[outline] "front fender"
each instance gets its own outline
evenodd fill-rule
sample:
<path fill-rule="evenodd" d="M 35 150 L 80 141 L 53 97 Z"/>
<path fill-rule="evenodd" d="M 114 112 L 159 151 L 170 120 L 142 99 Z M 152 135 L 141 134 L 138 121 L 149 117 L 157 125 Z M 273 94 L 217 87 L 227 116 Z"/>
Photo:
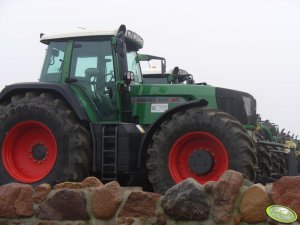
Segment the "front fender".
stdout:
<path fill-rule="evenodd" d="M 171 117 L 176 113 L 180 111 L 189 109 L 195 107 L 204 107 L 208 105 L 208 101 L 204 100 L 205 99 L 201 99 L 199 100 L 191 101 L 184 104 L 182 104 L 167 111 L 163 114 L 151 125 L 147 131 L 147 132 L 142 141 L 138 154 L 139 154 L 138 159 L 138 163 L 137 167 L 140 168 L 144 168 L 146 162 L 147 154 L 147 150 L 151 140 L 154 133 L 166 119 Z"/>

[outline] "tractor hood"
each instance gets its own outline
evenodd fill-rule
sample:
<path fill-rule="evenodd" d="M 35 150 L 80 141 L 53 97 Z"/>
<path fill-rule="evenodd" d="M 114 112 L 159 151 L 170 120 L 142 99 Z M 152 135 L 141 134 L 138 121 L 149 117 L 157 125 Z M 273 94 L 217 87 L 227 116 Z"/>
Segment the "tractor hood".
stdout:
<path fill-rule="evenodd" d="M 183 84 L 175 85 L 145 85 L 131 85 L 131 93 L 132 109 L 133 115 L 139 119 L 139 123 L 144 124 L 151 124 L 163 114 L 164 112 L 181 104 L 187 103 L 187 102 L 200 99 L 205 99 L 208 103 L 208 108 L 217 108 L 216 96 L 215 91 L 215 87 L 209 86 L 205 86 L 193 85 L 181 85 Z"/>
<path fill-rule="evenodd" d="M 248 124 L 255 125 L 256 117 L 256 102 L 253 96 L 247 93 L 239 91 L 211 86 L 174 84 L 170 85 L 170 84 L 151 85 L 144 84 L 142 85 L 133 85 L 131 88 L 131 98 L 133 115 L 136 116 L 141 124 L 151 124 L 166 111 L 172 108 L 190 101 L 203 99 L 207 101 L 208 103 L 207 107 L 220 110 L 228 113 L 238 119 L 243 124 Z"/>

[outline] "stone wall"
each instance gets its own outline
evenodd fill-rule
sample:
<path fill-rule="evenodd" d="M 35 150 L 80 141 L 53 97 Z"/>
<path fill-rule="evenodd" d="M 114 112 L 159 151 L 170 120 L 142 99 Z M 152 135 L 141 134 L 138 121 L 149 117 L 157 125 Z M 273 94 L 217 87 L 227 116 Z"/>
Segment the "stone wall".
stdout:
<path fill-rule="evenodd" d="M 80 183 L 67 182 L 55 185 L 52 189 L 49 184 L 44 184 L 34 187 L 24 184 L 11 183 L 0 186 L 0 225 L 83 225 L 87 224 L 96 225 L 150 225 L 154 224 L 161 225 L 200 225 L 231 224 L 235 225 L 258 224 L 265 224 L 266 219 L 265 208 L 271 204 L 280 204 L 292 207 L 300 216 L 300 177 L 284 177 L 272 184 L 265 186 L 254 184 L 244 179 L 240 173 L 229 170 L 223 174 L 218 182 L 209 182 L 203 186 L 192 179 L 188 179 L 171 188 L 162 196 L 155 193 L 144 192 L 139 188 L 121 188 L 117 182 L 111 182 L 104 185 L 96 177 L 89 177 Z"/>

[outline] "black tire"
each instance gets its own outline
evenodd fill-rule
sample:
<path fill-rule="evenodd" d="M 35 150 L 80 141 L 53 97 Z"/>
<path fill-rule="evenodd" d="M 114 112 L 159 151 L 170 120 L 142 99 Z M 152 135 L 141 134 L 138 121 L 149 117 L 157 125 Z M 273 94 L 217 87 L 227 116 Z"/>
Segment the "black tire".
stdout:
<path fill-rule="evenodd" d="M 258 142 L 264 140 L 264 136 L 259 132 L 254 132 L 254 141 L 256 142 L 257 156 L 259 171 L 257 175 L 255 183 L 256 182 L 265 184 L 271 178 L 272 174 L 272 161 L 271 156 L 270 147 L 260 143 Z"/>
<path fill-rule="evenodd" d="M 45 93 L 38 94 L 31 92 L 14 96 L 5 104 L 0 105 L 0 141 L 2 154 L 9 156 L 1 158 L 0 167 L 0 184 L 16 181 L 35 184 L 44 183 L 54 184 L 64 181 L 79 181 L 89 175 L 90 141 L 89 134 L 82 124 L 81 125 L 73 112 L 64 101 L 49 94 Z M 30 144 L 22 139 L 18 139 L 14 137 L 14 126 L 21 129 L 21 135 L 26 135 L 31 127 L 24 127 L 27 123 L 35 128 L 45 130 L 52 134 L 53 140 L 46 135 L 36 135 L 36 141 L 34 138 L 27 142 L 31 142 L 32 149 L 30 149 L 32 155 L 29 155 L 34 161 L 44 165 L 42 159 L 47 166 L 47 155 L 50 159 L 49 152 L 56 155 L 53 160 L 53 166 L 49 165 L 49 170 L 45 169 L 45 175 L 37 176 L 30 178 L 31 175 L 21 173 L 24 168 L 20 169 L 20 174 L 12 172 L 12 168 L 7 166 L 5 162 L 15 155 L 5 150 L 5 145 L 9 143 L 10 138 L 13 140 L 19 141 L 25 145 Z M 38 138 L 45 139 L 51 143 L 56 143 L 56 148 L 50 148 L 43 143 L 38 143 Z M 36 168 L 34 164 L 30 169 Z M 37 158 L 39 153 L 42 158 Z M 22 152 L 23 156 L 26 153 Z"/>
<path fill-rule="evenodd" d="M 272 161 L 272 172 L 273 176 L 275 179 L 279 179 L 280 177 L 284 176 L 284 175 L 286 171 L 286 166 L 285 159 L 283 153 L 274 152 L 273 151 L 271 155 Z M 273 150 L 275 151 L 278 150 L 282 150 L 279 148 L 277 148 Z"/>
<path fill-rule="evenodd" d="M 280 169 L 280 173 L 283 177 L 284 176 L 287 170 L 286 166 L 286 162 L 285 158 L 284 153 L 278 153 L 279 157 Z"/>
<path fill-rule="evenodd" d="M 260 176 L 262 179 L 266 178 L 270 178 L 271 176 L 272 168 L 272 164 L 271 155 L 268 147 L 261 144 L 258 144 L 256 150 L 257 148 L 257 153 L 258 165 L 260 172 Z"/>
<path fill-rule="evenodd" d="M 148 156 L 146 164 L 149 180 L 152 185 L 155 192 L 163 193 L 175 184 L 175 182 L 169 169 L 171 165 L 168 165 L 170 152 L 173 146 L 176 141 L 189 134 L 193 134 L 193 132 L 203 132 L 208 135 L 212 135 L 221 141 L 225 148 L 228 155 L 228 169 L 232 169 L 241 172 L 244 176 L 252 181 L 255 179 L 256 173 L 255 169 L 257 162 L 254 144 L 241 124 L 234 118 L 228 114 L 217 110 L 198 107 L 176 113 L 170 118 L 163 122 L 154 134 L 151 142 L 148 148 Z M 201 175 L 195 174 L 199 177 L 208 176 L 213 168 L 218 165 L 218 162 L 213 162 L 213 165 L 207 173 L 202 174 L 202 167 L 201 170 Z M 199 150 L 201 153 L 205 151 Z M 205 184 L 205 177 L 203 180 Z M 186 176 L 181 179 L 187 178 Z"/>
<path fill-rule="evenodd" d="M 285 158 L 284 153 L 280 152 L 277 152 L 273 154 L 276 154 L 276 157 L 278 165 L 278 173 L 280 177 L 284 176 L 286 172 L 287 171 Z M 279 151 L 285 151 L 282 148 L 278 147 L 275 149 Z"/>

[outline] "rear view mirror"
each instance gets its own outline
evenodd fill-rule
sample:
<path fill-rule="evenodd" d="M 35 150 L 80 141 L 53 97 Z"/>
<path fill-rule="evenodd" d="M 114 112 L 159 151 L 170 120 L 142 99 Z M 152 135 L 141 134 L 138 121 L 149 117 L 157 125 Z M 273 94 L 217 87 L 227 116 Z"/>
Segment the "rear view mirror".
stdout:
<path fill-rule="evenodd" d="M 126 55 L 126 51 L 125 38 L 126 27 L 125 25 L 121 25 L 118 30 L 116 42 L 117 47 L 117 51 L 120 56 L 123 57 Z"/>
<path fill-rule="evenodd" d="M 124 38 L 117 38 L 117 50 L 120 56 L 123 57 L 125 56 L 126 51 L 125 49 Z"/>

